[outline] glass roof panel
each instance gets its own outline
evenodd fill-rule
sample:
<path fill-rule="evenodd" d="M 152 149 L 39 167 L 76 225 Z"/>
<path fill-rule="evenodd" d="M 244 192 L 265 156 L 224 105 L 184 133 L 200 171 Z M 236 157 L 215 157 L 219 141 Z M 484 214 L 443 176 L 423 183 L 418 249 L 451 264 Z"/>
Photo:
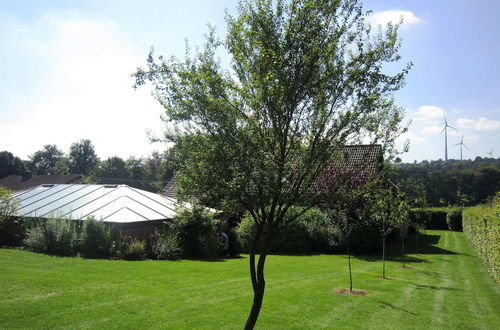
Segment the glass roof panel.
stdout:
<path fill-rule="evenodd" d="M 47 217 L 51 216 L 78 219 L 90 216 L 112 222 L 132 222 L 165 219 L 175 217 L 176 200 L 152 193 L 122 185 L 106 186 L 108 185 L 61 184 L 48 187 L 39 186 L 32 189 L 15 195 L 20 203 L 18 214 L 30 216 Z"/>

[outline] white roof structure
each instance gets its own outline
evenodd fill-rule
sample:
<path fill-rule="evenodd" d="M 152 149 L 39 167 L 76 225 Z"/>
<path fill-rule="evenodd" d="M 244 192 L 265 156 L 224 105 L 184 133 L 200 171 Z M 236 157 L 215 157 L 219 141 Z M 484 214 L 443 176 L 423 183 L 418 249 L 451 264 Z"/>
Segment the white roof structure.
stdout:
<path fill-rule="evenodd" d="M 13 196 L 17 201 L 18 205 L 16 215 L 20 216 L 45 218 L 50 217 L 57 217 L 75 220 L 83 220 L 89 217 L 108 222 L 127 223 L 171 219 L 176 215 L 177 200 L 142 190 L 123 185 L 66 184 L 51 184 L 49 185 L 40 185 L 34 188 L 14 194 Z"/>

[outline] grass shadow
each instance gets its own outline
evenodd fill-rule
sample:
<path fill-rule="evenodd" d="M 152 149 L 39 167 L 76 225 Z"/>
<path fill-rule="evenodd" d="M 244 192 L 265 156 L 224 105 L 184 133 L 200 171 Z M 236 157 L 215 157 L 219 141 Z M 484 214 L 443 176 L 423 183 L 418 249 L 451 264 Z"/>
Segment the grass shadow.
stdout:
<path fill-rule="evenodd" d="M 415 284 L 417 290 L 420 289 L 427 289 L 438 290 L 457 291 L 463 291 L 463 289 L 450 287 L 436 286 L 431 285 L 427 285 Z"/>
<path fill-rule="evenodd" d="M 397 310 L 413 315 L 418 315 L 417 313 L 410 311 L 401 307 L 396 306 L 390 303 L 382 301 L 378 301 L 378 303 L 382 306 L 380 307 L 390 308 L 396 310 Z"/>
<path fill-rule="evenodd" d="M 309 252 L 272 252 L 268 254 L 270 255 L 287 256 L 317 256 L 322 254 L 326 254 L 327 253 Z M 335 253 L 330 253 L 333 254 Z"/>
<path fill-rule="evenodd" d="M 239 259 L 243 259 L 246 257 L 239 255 L 235 256 L 220 257 L 208 258 L 190 258 L 184 257 L 186 258 L 181 258 L 178 260 L 188 260 L 192 261 L 209 262 L 225 262 L 228 260 Z"/>
<path fill-rule="evenodd" d="M 405 261 L 409 263 L 425 263 L 430 262 L 425 259 L 425 255 L 459 255 L 459 253 L 436 246 L 439 242 L 441 236 L 437 235 L 428 235 L 420 233 L 414 233 L 407 238 L 405 242 L 406 251 Z M 387 245 L 386 250 L 386 261 L 395 261 L 402 262 L 401 249 L 401 241 L 397 241 Z M 375 254 L 363 255 L 356 255 L 355 258 L 365 261 L 380 261 L 382 258 L 380 251 Z M 414 255 L 407 255 L 412 254 Z"/>
<path fill-rule="evenodd" d="M 382 260 L 382 256 L 378 254 L 366 255 L 354 255 L 353 257 L 359 260 L 364 261 L 372 262 L 376 261 L 380 261 Z M 406 256 L 405 258 L 405 262 L 408 263 L 428 263 L 429 261 L 423 258 L 419 258 L 411 256 Z M 386 255 L 385 261 L 386 260 L 387 261 L 402 262 L 401 254 L 399 252 L 399 255 Z"/>

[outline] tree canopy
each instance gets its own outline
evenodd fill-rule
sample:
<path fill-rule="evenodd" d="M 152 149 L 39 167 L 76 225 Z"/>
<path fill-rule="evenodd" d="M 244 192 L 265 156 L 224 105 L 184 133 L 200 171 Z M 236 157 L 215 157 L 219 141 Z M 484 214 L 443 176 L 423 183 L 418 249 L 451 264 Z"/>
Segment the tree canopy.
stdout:
<path fill-rule="evenodd" d="M 115 156 L 107 158 L 106 160 L 100 162 L 98 166 L 93 173 L 93 179 L 99 183 L 111 183 L 124 184 L 123 180 L 127 180 L 129 177 L 129 173 L 126 162 L 122 158 Z"/>
<path fill-rule="evenodd" d="M 15 156 L 10 152 L 6 151 L 2 151 L 0 154 L 0 179 L 13 174 L 17 174 L 25 170 L 25 167 L 23 162 L 19 157 Z"/>
<path fill-rule="evenodd" d="M 70 146 L 70 150 L 68 160 L 68 168 L 71 174 L 76 174 L 89 175 L 99 162 L 99 159 L 95 151 L 95 149 L 92 143 L 89 139 L 83 139 L 79 141 L 74 143 Z"/>
<path fill-rule="evenodd" d="M 36 151 L 30 158 L 30 168 L 35 175 L 50 175 L 57 174 L 56 169 L 59 161 L 65 154 L 55 145 L 49 144 L 44 146 L 42 150 Z"/>
<path fill-rule="evenodd" d="M 250 271 L 254 293 L 254 301 L 246 327 L 251 329 L 257 320 L 265 288 L 264 267 L 268 245 L 285 219 L 294 220 L 286 216 L 293 205 L 314 205 L 319 201 L 314 192 L 316 178 L 330 163 L 344 144 L 365 141 L 380 143 L 387 149 L 394 147 L 394 139 L 404 130 L 399 126 L 404 112 L 393 103 L 392 93 L 402 87 L 411 63 L 394 75 L 384 73 L 384 64 L 399 60 L 398 25 L 390 25 L 374 33 L 365 21 L 366 13 L 358 1 L 304 0 L 280 1 L 260 0 L 240 2 L 238 17 L 227 16 L 228 33 L 225 40 L 218 39 L 213 28 L 209 30 L 204 47 L 182 60 L 149 55 L 147 69 L 139 68 L 135 73 L 136 87 L 149 82 L 154 86 L 154 96 L 165 108 L 167 122 L 177 125 L 166 133 L 166 139 L 175 143 L 185 155 L 180 164 L 180 192 L 204 200 L 219 197 L 221 207 L 229 201 L 239 202 L 251 214 L 257 226 L 253 247 L 250 252 Z M 216 51 L 223 46 L 231 58 L 230 67 L 224 67 L 216 57 Z M 257 265 L 255 259 L 257 243 L 264 240 Z"/>

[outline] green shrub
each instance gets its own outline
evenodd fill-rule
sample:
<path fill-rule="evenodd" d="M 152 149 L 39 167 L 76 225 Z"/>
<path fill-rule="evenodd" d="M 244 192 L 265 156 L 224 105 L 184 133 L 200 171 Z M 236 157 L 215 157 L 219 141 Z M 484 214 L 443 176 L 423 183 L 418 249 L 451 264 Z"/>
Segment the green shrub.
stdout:
<path fill-rule="evenodd" d="M 235 232 L 242 248 L 242 251 L 249 253 L 252 242 L 252 239 L 255 234 L 255 224 L 252 217 L 247 213 L 243 218 L 237 227 Z"/>
<path fill-rule="evenodd" d="M 275 238 L 271 243 L 270 252 L 304 253 L 309 252 L 319 252 L 331 249 L 329 242 L 329 237 L 330 233 L 327 228 L 329 222 L 328 217 L 325 213 L 318 209 L 310 209 L 293 221 L 284 226 L 280 227 Z M 254 220 L 249 214 L 246 214 L 239 225 L 236 229 L 236 233 L 242 247 L 242 251 L 249 252 L 256 228 Z M 299 207 L 295 207 L 290 210 L 289 216 L 294 216 L 298 213 L 304 210 Z"/>
<path fill-rule="evenodd" d="M 40 226 L 36 226 L 38 227 L 34 227 L 27 230 L 25 237 L 22 243 L 28 249 L 37 252 L 46 252 L 46 247 L 47 245 L 45 241 L 44 233 Z"/>
<path fill-rule="evenodd" d="M 380 250 L 382 245 L 382 239 L 380 231 L 377 227 L 374 221 L 365 221 L 356 225 L 352 232 L 350 236 L 350 248 L 351 252 L 356 253 L 361 253 L 365 254 L 372 253 L 376 252 Z M 392 229 L 386 238 L 386 243 L 390 243 L 396 240 L 397 236 L 397 232 Z"/>
<path fill-rule="evenodd" d="M 82 247 L 81 252 L 85 257 L 94 258 L 109 258 L 113 256 L 115 252 L 115 242 L 113 239 L 113 231 L 111 226 L 101 221 L 96 220 L 93 218 L 89 218 L 84 220 L 82 240 Z"/>
<path fill-rule="evenodd" d="M 447 215 L 446 218 L 447 225 L 449 230 L 456 231 L 462 231 L 462 209 L 460 208 L 456 208 L 450 210 Z"/>
<path fill-rule="evenodd" d="M 242 248 L 241 243 L 236 232 L 236 228 L 232 228 L 227 232 L 226 233 L 228 236 L 228 245 L 227 254 L 230 256 L 237 256 L 242 252 Z"/>
<path fill-rule="evenodd" d="M 419 208 L 410 210 L 410 218 L 412 223 L 415 223 L 420 225 L 427 229 L 445 230 L 449 228 L 448 227 L 446 217 L 448 213 L 448 208 Z"/>
<path fill-rule="evenodd" d="M 317 208 L 312 208 L 301 216 L 307 227 L 307 232 L 310 238 L 311 246 L 309 251 L 320 252 L 331 252 L 335 246 L 338 246 L 339 228 L 332 224 L 331 214 L 324 212 Z"/>
<path fill-rule="evenodd" d="M 26 232 L 25 219 L 18 217 L 11 217 L 4 220 L 0 225 L 0 246 L 8 246 L 15 247 L 23 245 L 23 239 L 25 238 Z"/>
<path fill-rule="evenodd" d="M 153 255 L 156 259 L 166 259 L 171 260 L 178 259 L 182 255 L 182 251 L 179 246 L 179 240 L 178 233 L 170 231 L 161 232 L 155 231 L 151 236 L 151 251 Z"/>
<path fill-rule="evenodd" d="M 294 221 L 280 228 L 276 237 L 271 244 L 270 248 L 270 252 L 280 252 L 303 253 L 313 252 L 328 253 L 345 250 L 345 242 L 342 237 L 343 233 L 341 230 L 334 211 L 326 212 L 316 208 L 312 208 L 301 215 Z M 380 249 L 380 235 L 375 223 L 368 220 L 366 221 L 359 221 L 351 228 L 350 239 L 350 243 L 351 251 L 357 253 L 370 253 Z M 242 220 L 236 230 L 237 235 L 242 247 L 242 251 L 249 252 L 251 244 L 251 240 L 255 233 L 255 224 L 251 216 L 247 214 Z M 299 207 L 294 207 L 290 212 L 301 212 L 303 209 Z M 392 236 L 387 240 L 392 241 Z"/>
<path fill-rule="evenodd" d="M 307 223 L 305 222 L 303 217 L 299 217 L 298 219 L 289 223 L 285 226 L 281 226 L 276 237 L 271 243 L 270 249 L 274 252 L 295 253 L 306 253 L 312 251 L 312 241 L 308 231 Z"/>
<path fill-rule="evenodd" d="M 490 273 L 499 284 L 500 282 L 500 194 L 497 194 L 493 201 L 489 204 L 466 208 L 462 212 L 463 220 L 463 230 L 465 235 L 473 246 L 479 257 L 487 267 Z"/>
<path fill-rule="evenodd" d="M 141 241 L 136 238 L 129 238 L 125 240 L 123 258 L 127 260 L 143 260 L 146 256 L 146 245 L 144 241 Z"/>
<path fill-rule="evenodd" d="M 52 218 L 48 219 L 39 219 L 34 226 L 27 230 L 25 239 L 23 240 L 23 244 L 29 249 L 34 251 L 63 256 L 71 256 L 77 254 L 79 246 L 79 232 L 77 224 L 70 220 Z"/>
<path fill-rule="evenodd" d="M 211 213 L 199 206 L 195 206 L 191 209 L 185 209 L 180 211 L 170 224 L 173 231 L 179 233 L 179 242 L 183 255 L 187 257 L 194 257 L 209 258 L 218 256 L 222 250 L 217 230 L 217 222 Z"/>

